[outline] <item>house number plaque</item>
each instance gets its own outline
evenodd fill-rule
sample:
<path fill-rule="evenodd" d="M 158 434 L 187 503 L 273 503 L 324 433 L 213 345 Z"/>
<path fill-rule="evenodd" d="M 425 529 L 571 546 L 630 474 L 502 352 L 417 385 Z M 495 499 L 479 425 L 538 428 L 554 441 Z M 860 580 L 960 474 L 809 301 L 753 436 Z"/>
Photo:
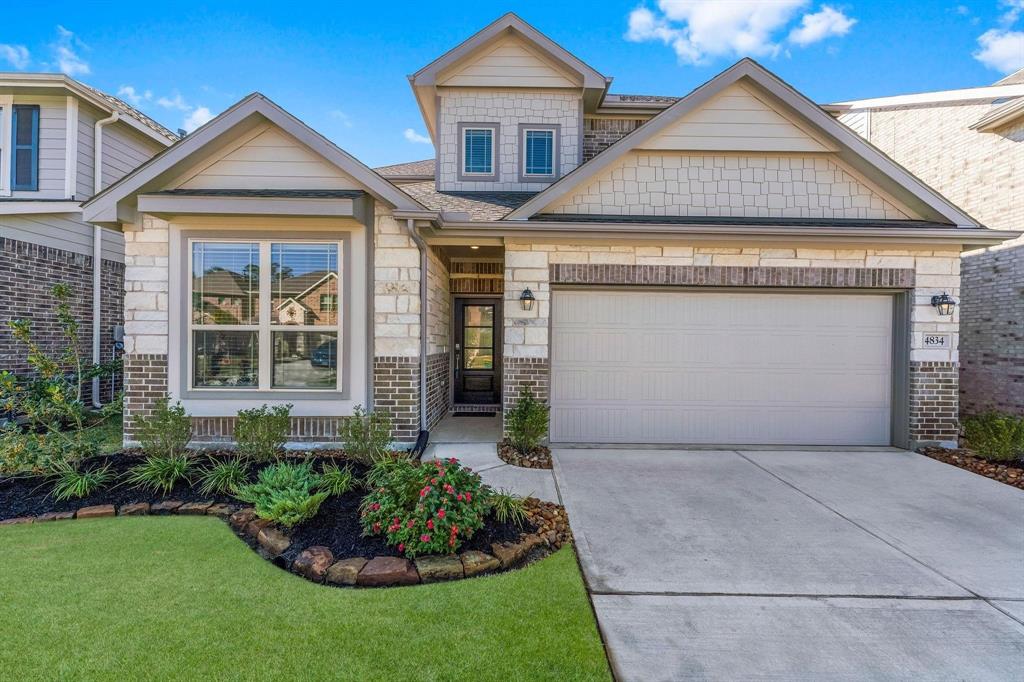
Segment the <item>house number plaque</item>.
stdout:
<path fill-rule="evenodd" d="M 950 335 L 945 333 L 941 334 L 931 334 L 927 333 L 923 335 L 923 346 L 927 348 L 946 349 L 950 348 Z"/>

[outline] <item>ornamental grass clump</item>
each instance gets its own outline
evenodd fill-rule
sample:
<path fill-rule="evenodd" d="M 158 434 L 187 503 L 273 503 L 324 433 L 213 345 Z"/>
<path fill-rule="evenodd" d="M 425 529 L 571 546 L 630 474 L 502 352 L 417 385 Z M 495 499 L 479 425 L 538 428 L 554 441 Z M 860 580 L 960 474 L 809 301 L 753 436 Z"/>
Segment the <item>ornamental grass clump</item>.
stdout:
<path fill-rule="evenodd" d="M 238 449 L 243 455 L 257 462 L 268 462 L 279 457 L 283 451 L 290 428 L 290 412 L 293 404 L 271 407 L 264 405 L 259 408 L 239 411 L 234 434 Z"/>
<path fill-rule="evenodd" d="M 88 467 L 79 467 L 69 462 L 62 462 L 53 466 L 48 477 L 53 481 L 53 496 L 56 501 L 62 501 L 88 497 L 114 480 L 115 474 L 109 465 Z"/>
<path fill-rule="evenodd" d="M 199 471 L 200 491 L 203 495 L 218 494 L 227 494 L 232 492 L 239 486 L 245 483 L 247 478 L 246 466 L 240 459 L 231 459 L 221 460 L 211 457 L 207 466 Z"/>
<path fill-rule="evenodd" d="M 334 464 L 327 464 L 322 467 L 318 489 L 325 492 L 333 496 L 339 496 L 343 495 L 355 487 L 355 478 L 350 466 L 340 467 Z"/>
<path fill-rule="evenodd" d="M 509 412 L 506 419 L 509 441 L 514 448 L 521 454 L 528 454 L 537 448 L 548 431 L 549 425 L 549 407 L 536 399 L 529 387 L 523 387 L 516 404 Z"/>
<path fill-rule="evenodd" d="M 308 462 L 300 463 L 279 462 L 266 467 L 260 471 L 255 483 L 238 486 L 234 494 L 237 498 L 254 506 L 257 516 L 290 527 L 316 516 L 322 503 L 329 495 L 328 491 L 313 492 L 321 483 L 321 477 L 313 471 L 312 464 Z"/>
<path fill-rule="evenodd" d="M 364 535 L 383 535 L 387 543 L 409 558 L 429 554 L 453 554 L 482 527 L 489 508 L 487 490 L 477 474 L 454 459 L 419 464 L 406 460 L 395 460 L 389 464 L 389 476 L 363 499 L 360 509 L 360 518 Z"/>
<path fill-rule="evenodd" d="M 1024 417 L 994 412 L 964 418 L 965 434 L 968 446 L 981 457 L 990 461 L 1007 462 L 1024 459 Z"/>
<path fill-rule="evenodd" d="M 167 456 L 148 456 L 143 463 L 132 467 L 127 473 L 125 482 L 136 487 L 150 490 L 165 495 L 171 492 L 179 481 L 189 482 L 192 468 L 192 461 L 186 453 Z"/>

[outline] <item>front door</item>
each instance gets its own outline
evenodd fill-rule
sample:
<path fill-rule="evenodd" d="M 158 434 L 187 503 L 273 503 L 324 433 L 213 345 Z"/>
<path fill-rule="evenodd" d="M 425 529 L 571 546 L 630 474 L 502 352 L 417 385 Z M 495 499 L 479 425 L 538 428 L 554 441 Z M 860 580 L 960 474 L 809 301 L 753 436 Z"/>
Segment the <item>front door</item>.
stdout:
<path fill-rule="evenodd" d="M 457 298 L 455 302 L 454 321 L 454 404 L 500 404 L 500 338 L 501 299 Z"/>

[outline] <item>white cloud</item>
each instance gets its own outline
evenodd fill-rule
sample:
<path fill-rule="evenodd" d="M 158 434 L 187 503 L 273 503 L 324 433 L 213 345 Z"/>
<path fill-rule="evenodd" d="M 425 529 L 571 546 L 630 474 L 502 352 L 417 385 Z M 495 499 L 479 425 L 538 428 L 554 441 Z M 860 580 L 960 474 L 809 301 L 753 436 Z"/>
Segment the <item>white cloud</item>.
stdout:
<path fill-rule="evenodd" d="M 128 102 L 137 108 L 144 103 L 152 100 L 153 96 L 152 92 L 148 90 L 139 93 L 133 86 L 127 85 L 122 85 L 117 92 L 117 96 Z"/>
<path fill-rule="evenodd" d="M 1007 27 L 1012 26 L 1024 12 L 1024 0 L 1003 0 L 1000 4 L 1006 8 L 1006 11 L 999 17 L 999 21 L 1002 26 Z"/>
<path fill-rule="evenodd" d="M 431 139 L 427 136 L 419 134 L 413 128 L 406 128 L 403 135 L 406 140 L 415 143 L 428 144 L 432 143 Z"/>
<path fill-rule="evenodd" d="M 173 97 L 163 96 L 157 99 L 156 103 L 160 106 L 167 109 L 172 109 L 180 111 L 190 111 L 194 108 L 186 102 L 180 93 L 175 93 Z"/>
<path fill-rule="evenodd" d="M 781 52 L 781 34 L 810 0 L 658 0 L 656 11 L 642 6 L 629 13 L 626 39 L 635 42 L 658 41 L 671 47 L 682 63 L 707 63 L 717 58 L 743 55 L 774 56 Z M 824 6 L 818 13 L 804 15 L 800 26 L 793 30 L 804 45 L 835 35 L 844 35 L 855 20 L 832 8 Z M 817 32 L 822 35 L 812 39 Z M 850 23 L 842 29 L 845 21 Z"/>
<path fill-rule="evenodd" d="M 348 114 L 341 110 L 336 109 L 330 111 L 329 114 L 332 118 L 339 120 L 344 127 L 349 128 L 353 127 L 353 122 Z"/>
<path fill-rule="evenodd" d="M 27 67 L 30 61 L 30 54 L 28 49 L 22 45 L 0 44 L 0 58 L 8 62 L 16 69 L 23 69 Z"/>
<path fill-rule="evenodd" d="M 1018 31 L 1003 29 L 990 29 L 978 37 L 979 50 L 973 53 L 973 57 L 989 68 L 1004 73 L 1010 73 L 1024 67 L 1024 31 Z"/>
<path fill-rule="evenodd" d="M 801 46 L 805 46 L 818 42 L 832 36 L 843 36 L 847 34 L 856 22 L 856 19 L 849 18 L 844 13 L 824 4 L 819 12 L 804 15 L 799 26 L 793 29 L 789 35 L 789 41 Z"/>
<path fill-rule="evenodd" d="M 57 29 L 58 36 L 55 42 L 50 45 L 53 59 L 58 70 L 63 73 L 70 76 L 83 75 L 91 73 L 90 65 L 79 55 L 78 50 L 89 50 L 88 46 L 75 36 L 73 32 L 58 24 Z"/>
<path fill-rule="evenodd" d="M 185 118 L 182 126 L 189 134 L 214 118 L 212 113 L 206 106 L 198 106 Z"/>

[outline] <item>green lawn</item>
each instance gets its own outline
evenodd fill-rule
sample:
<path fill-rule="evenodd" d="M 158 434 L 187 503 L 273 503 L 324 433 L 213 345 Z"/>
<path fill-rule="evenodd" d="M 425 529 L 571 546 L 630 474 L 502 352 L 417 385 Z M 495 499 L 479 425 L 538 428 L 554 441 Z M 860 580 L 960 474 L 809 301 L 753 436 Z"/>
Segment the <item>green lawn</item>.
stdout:
<path fill-rule="evenodd" d="M 0 527 L 0 677 L 28 679 L 122 680 L 126 679 L 537 680 L 610 680 L 602 646 L 573 554 L 568 548 L 524 570 L 461 582 L 391 589 L 345 590 L 314 585 L 262 561 L 218 519 L 201 517 L 136 517 Z"/>

